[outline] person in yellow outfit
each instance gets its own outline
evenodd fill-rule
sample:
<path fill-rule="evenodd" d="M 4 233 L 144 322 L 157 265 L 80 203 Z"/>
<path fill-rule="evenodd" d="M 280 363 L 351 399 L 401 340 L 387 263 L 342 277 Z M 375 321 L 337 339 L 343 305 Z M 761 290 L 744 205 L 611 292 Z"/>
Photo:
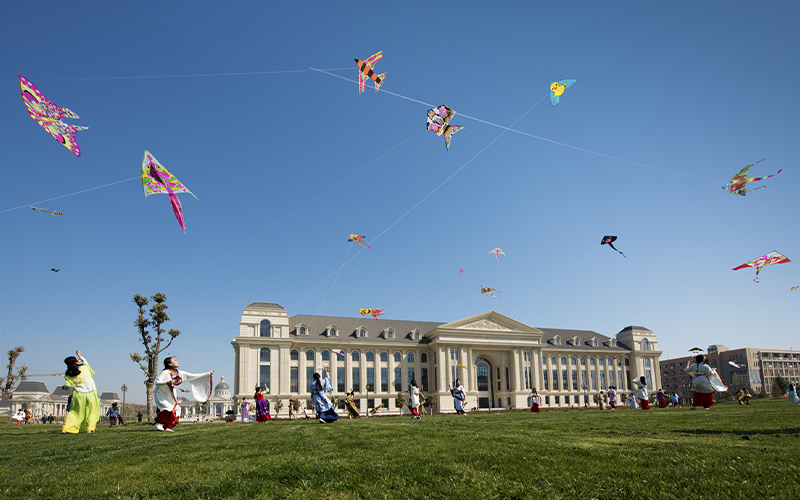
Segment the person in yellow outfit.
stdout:
<path fill-rule="evenodd" d="M 100 416 L 100 406 L 95 383 L 92 377 L 95 373 L 81 354 L 80 350 L 76 350 L 77 357 L 71 356 L 64 360 L 67 367 L 64 377 L 65 383 L 63 388 L 73 387 L 70 410 L 66 417 L 61 433 L 75 434 L 82 432 L 93 433 Z"/>

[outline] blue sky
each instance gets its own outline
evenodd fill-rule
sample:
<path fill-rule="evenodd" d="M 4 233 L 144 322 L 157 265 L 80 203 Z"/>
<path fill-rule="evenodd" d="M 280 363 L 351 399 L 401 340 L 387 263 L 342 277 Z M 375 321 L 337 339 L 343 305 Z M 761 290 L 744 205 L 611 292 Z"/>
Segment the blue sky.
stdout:
<path fill-rule="evenodd" d="M 93 364 L 100 391 L 116 391 L 127 382 L 129 401 L 144 402 L 141 371 L 127 356 L 142 349 L 136 338 L 134 294 L 166 293 L 171 321 L 166 326 L 183 332 L 170 349 L 188 371 L 214 370 L 232 380 L 234 338 L 243 306 L 255 301 L 279 302 L 291 314 L 355 316 L 360 307 L 385 308 L 384 318 L 447 322 L 493 309 L 532 326 L 592 330 L 611 337 L 630 324 L 653 329 L 665 356 L 681 356 L 694 345 L 800 349 L 800 289 L 800 254 L 798 182 L 800 96 L 794 91 L 798 77 L 797 2 L 611 2 L 502 2 L 422 3 L 393 6 L 345 2 L 307 4 L 195 2 L 188 4 L 148 2 L 0 3 L 0 348 L 26 347 L 21 359 L 33 373 L 63 372 L 63 359 L 79 347 Z M 29 117 L 19 94 L 18 72 L 33 82 L 48 99 L 79 114 L 81 158 L 75 157 Z M 179 194 L 188 231 L 182 233 L 165 195 L 144 199 L 138 177 L 146 148 L 199 198 Z M 424 129 L 427 108 L 442 103 L 458 112 L 452 123 L 464 126 L 446 152 L 443 139 Z M 783 172 L 743 198 L 720 189 L 740 168 L 766 156 L 771 157 L 751 169 L 751 177 Z M 388 73 L 381 91 L 357 93 L 355 57 L 362 59 L 383 50 L 375 70 Z M 764 268 L 756 285 L 754 270 L 730 270 L 775 249 L 796 262 Z M 550 81 L 577 78 L 554 108 L 547 97 Z M 618 235 L 616 246 L 627 258 L 598 243 L 605 234 Z M 350 233 L 365 234 L 370 251 L 346 242 Z M 481 285 L 500 289 L 500 301 L 479 293 Z M 28 204 L 66 213 L 58 217 L 31 211 Z M 488 251 L 497 246 L 507 254 L 498 261 Z M 58 379 L 42 378 L 52 390 Z"/>

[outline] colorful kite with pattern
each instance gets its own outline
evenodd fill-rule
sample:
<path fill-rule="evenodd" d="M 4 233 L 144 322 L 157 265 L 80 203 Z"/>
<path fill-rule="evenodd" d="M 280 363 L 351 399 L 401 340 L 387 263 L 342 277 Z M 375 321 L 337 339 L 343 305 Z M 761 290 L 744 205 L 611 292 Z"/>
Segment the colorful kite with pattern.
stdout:
<path fill-rule="evenodd" d="M 733 361 L 729 361 L 728 364 L 736 368 L 741 368 L 745 366 L 744 364 L 738 364 Z"/>
<path fill-rule="evenodd" d="M 455 111 L 444 105 L 442 105 L 428 110 L 427 115 L 427 129 L 433 131 L 439 136 L 444 134 L 446 149 L 449 150 L 452 135 L 464 128 L 463 126 L 449 125 L 452 118 L 456 115 Z"/>
<path fill-rule="evenodd" d="M 372 309 L 360 308 L 359 311 L 362 316 L 371 315 L 377 320 L 379 319 L 379 316 L 383 315 L 384 308 L 376 309 Z"/>
<path fill-rule="evenodd" d="M 492 292 L 500 293 L 502 293 L 495 288 L 489 287 L 481 287 L 481 293 L 484 294 L 488 294 L 497 299 L 500 299 Z"/>
<path fill-rule="evenodd" d="M 463 274 L 465 273 L 465 269 L 460 269 L 459 273 L 460 271 L 460 274 L 464 275 Z"/>
<path fill-rule="evenodd" d="M 501 254 L 505 256 L 505 254 L 500 248 L 496 248 L 491 250 L 487 253 L 494 253 L 496 256 L 496 260 L 500 261 L 499 260 L 499 255 Z"/>
<path fill-rule="evenodd" d="M 348 242 L 357 242 L 361 247 L 362 248 L 366 248 L 364 247 L 371 249 L 371 247 L 364 241 L 365 235 L 350 234 L 348 240 Z"/>
<path fill-rule="evenodd" d="M 757 284 L 759 281 L 759 274 L 761 269 L 766 266 L 774 264 L 782 264 L 791 262 L 787 257 L 775 251 L 769 253 L 732 269 L 733 270 L 737 270 L 745 268 L 756 268 L 756 277 L 754 280 Z"/>
<path fill-rule="evenodd" d="M 626 258 L 626 256 L 622 252 L 618 250 L 613 246 L 613 242 L 617 240 L 617 236 L 615 236 L 607 235 L 603 237 L 601 241 L 601 245 L 602 245 L 606 244 Z"/>
<path fill-rule="evenodd" d="M 791 287 L 790 291 L 793 291 L 799 288 L 800 288 L 800 286 L 794 286 L 792 287 Z"/>
<path fill-rule="evenodd" d="M 19 78 L 22 97 L 27 107 L 30 116 L 52 136 L 78 157 L 80 156 L 80 149 L 76 141 L 76 133 L 81 130 L 86 130 L 88 127 L 63 123 L 62 118 L 79 118 L 79 116 L 69 109 L 59 107 L 44 97 L 37 87 L 19 73 Z"/>
<path fill-rule="evenodd" d="M 550 97 L 552 106 L 556 106 L 560 102 L 560 97 L 564 92 L 568 88 L 575 83 L 576 83 L 576 79 L 566 79 L 561 81 L 552 82 L 550 86 Z"/>
<path fill-rule="evenodd" d="M 169 197 L 175 216 L 185 234 L 185 225 L 181 205 L 176 194 L 180 192 L 192 194 L 197 200 L 197 197 L 190 191 L 174 176 L 165 168 L 147 151 L 145 151 L 142 166 L 142 180 L 145 199 L 148 195 L 168 193 Z"/>
<path fill-rule="evenodd" d="M 64 215 L 64 213 L 62 212 L 57 212 L 39 208 L 29 205 L 29 207 L 36 211 L 41 211 L 39 212 L 47 213 L 53 215 Z"/>
<path fill-rule="evenodd" d="M 688 350 L 688 351 L 693 353 L 696 354 L 697 354 L 703 351 L 704 350 L 698 347 L 694 347 Z"/>
<path fill-rule="evenodd" d="M 374 64 L 382 58 L 382 50 L 371 56 L 364 61 L 354 58 L 358 66 L 359 70 L 358 77 L 359 93 L 365 92 L 366 78 L 372 79 L 375 83 L 375 91 L 378 91 L 386 74 L 387 73 L 377 74 L 374 70 Z"/>
<path fill-rule="evenodd" d="M 749 178 L 748 170 L 753 166 L 769 158 L 770 157 L 766 157 L 752 164 L 749 164 L 741 170 L 725 185 L 721 189 L 725 189 L 734 194 L 745 196 L 748 191 L 745 186 L 750 182 L 760 181 L 771 177 L 779 173 L 783 170 L 781 169 L 775 174 L 768 175 L 763 177 Z M 753 191 L 767 186 L 762 186 L 750 190 Z"/>

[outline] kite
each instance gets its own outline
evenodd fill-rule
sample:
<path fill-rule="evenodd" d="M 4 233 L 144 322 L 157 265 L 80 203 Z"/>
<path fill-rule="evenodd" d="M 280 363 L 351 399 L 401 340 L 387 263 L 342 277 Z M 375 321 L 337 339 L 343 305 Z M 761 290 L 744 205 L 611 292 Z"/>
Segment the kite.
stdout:
<path fill-rule="evenodd" d="M 564 92 L 568 88 L 575 83 L 576 83 L 576 79 L 567 79 L 550 83 L 550 97 L 552 106 L 555 106 L 559 103 L 560 97 Z"/>
<path fill-rule="evenodd" d="M 603 237 L 601 241 L 601 245 L 607 244 L 613 249 L 622 255 L 626 258 L 624 254 L 613 246 L 613 242 L 617 240 L 617 236 L 613 236 L 607 235 Z"/>
<path fill-rule="evenodd" d="M 783 170 L 781 169 L 775 174 L 768 175 L 763 177 L 749 178 L 748 170 L 753 166 L 770 157 L 766 157 L 762 159 L 746 166 L 741 170 L 725 185 L 721 188 L 727 190 L 732 193 L 737 195 L 746 196 L 747 191 L 746 186 L 749 182 L 760 181 L 771 177 L 779 173 Z M 752 191 L 767 186 L 761 186 L 758 188 L 752 189 Z"/>
<path fill-rule="evenodd" d="M 59 107 L 44 97 L 35 85 L 19 74 L 20 87 L 22 97 L 27 107 L 29 115 L 52 136 L 78 157 L 80 156 L 80 149 L 76 141 L 76 133 L 81 130 L 85 130 L 89 127 L 73 125 L 63 122 L 61 118 L 79 118 L 79 116 L 69 109 Z"/>
<path fill-rule="evenodd" d="M 493 292 L 500 293 L 502 293 L 495 288 L 487 287 L 481 287 L 481 293 L 484 294 L 488 294 L 497 299 L 499 299 L 500 298 L 493 294 Z"/>
<path fill-rule="evenodd" d="M 332 349 L 332 352 L 338 355 L 344 355 L 344 351 L 343 351 L 340 349 Z"/>
<path fill-rule="evenodd" d="M 383 315 L 383 308 L 377 309 L 370 309 L 360 308 L 359 311 L 362 316 L 364 316 L 370 314 L 377 320 L 379 320 L 379 316 Z"/>
<path fill-rule="evenodd" d="M 364 240 L 365 236 L 361 235 L 354 234 L 350 234 L 348 240 L 350 242 L 357 242 L 361 247 L 362 248 L 366 248 L 364 247 L 371 249 L 371 247 L 367 244 L 366 244 Z"/>
<path fill-rule="evenodd" d="M 744 367 L 744 364 L 738 364 L 733 361 L 729 361 L 728 364 L 736 368 L 740 368 Z"/>
<path fill-rule="evenodd" d="M 378 91 L 386 74 L 387 73 L 376 74 L 374 70 L 374 63 L 382 58 L 382 51 L 381 51 L 371 56 L 364 61 L 354 58 L 358 66 L 359 72 L 358 77 L 359 93 L 364 92 L 367 77 L 372 79 L 375 83 L 375 91 Z"/>
<path fill-rule="evenodd" d="M 505 254 L 500 248 L 496 248 L 491 250 L 487 253 L 494 253 L 496 256 L 496 260 L 500 261 L 499 260 L 499 256 L 500 254 L 505 255 Z"/>
<path fill-rule="evenodd" d="M 49 210 L 39 208 L 29 205 L 29 207 L 36 211 L 41 211 L 39 212 L 47 213 L 53 215 L 64 215 L 64 213 L 62 212 L 49 211 Z"/>
<path fill-rule="evenodd" d="M 185 234 L 185 225 L 181 205 L 175 192 L 182 192 L 192 194 L 197 200 L 197 197 L 192 193 L 175 177 L 165 168 L 147 151 L 145 151 L 142 166 L 142 180 L 145 199 L 148 195 L 168 193 L 175 216 L 178 221 L 180 226 Z"/>
<path fill-rule="evenodd" d="M 793 291 L 799 288 L 800 288 L 800 286 L 794 286 L 792 287 L 791 287 L 790 291 Z"/>
<path fill-rule="evenodd" d="M 465 271 L 464 269 L 460 269 L 459 273 L 460 271 L 460 275 L 461 273 L 462 275 L 466 272 Z"/>
<path fill-rule="evenodd" d="M 767 265 L 788 263 L 791 262 L 787 257 L 775 251 L 773 251 L 754 260 L 733 268 L 735 270 L 752 267 L 756 268 L 756 277 L 754 280 L 757 284 L 759 281 L 759 274 L 761 269 Z"/>
<path fill-rule="evenodd" d="M 50 269 L 50 270 L 57 273 L 60 272 L 60 267 L 59 269 L 53 268 Z"/>
<path fill-rule="evenodd" d="M 444 134 L 446 149 L 449 150 L 452 135 L 466 127 L 454 125 L 450 125 L 450 122 L 457 113 L 445 105 L 442 105 L 428 110 L 427 115 L 427 129 L 433 131 L 439 136 Z"/>
<path fill-rule="evenodd" d="M 703 351 L 704 350 L 698 347 L 694 347 L 690 349 L 687 351 L 692 352 L 696 354 L 699 353 Z"/>
<path fill-rule="evenodd" d="M 717 392 L 724 392 L 728 390 L 728 386 L 727 385 L 719 374 L 718 374 L 716 368 L 712 369 L 712 374 L 708 377 L 711 385 Z"/>

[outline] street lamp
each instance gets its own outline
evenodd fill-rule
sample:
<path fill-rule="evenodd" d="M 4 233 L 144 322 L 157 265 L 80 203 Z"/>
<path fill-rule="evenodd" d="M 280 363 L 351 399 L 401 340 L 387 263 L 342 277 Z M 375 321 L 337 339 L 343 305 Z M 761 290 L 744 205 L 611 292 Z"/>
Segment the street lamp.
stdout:
<path fill-rule="evenodd" d="M 589 408 L 588 407 L 588 401 L 587 394 L 588 386 L 585 382 L 582 386 L 582 388 L 584 392 L 584 401 L 585 407 Z"/>
<path fill-rule="evenodd" d="M 123 422 L 124 424 L 125 406 L 125 399 L 126 393 L 128 389 L 127 385 L 124 382 L 121 388 L 122 393 L 123 391 L 123 395 L 122 416 Z"/>

